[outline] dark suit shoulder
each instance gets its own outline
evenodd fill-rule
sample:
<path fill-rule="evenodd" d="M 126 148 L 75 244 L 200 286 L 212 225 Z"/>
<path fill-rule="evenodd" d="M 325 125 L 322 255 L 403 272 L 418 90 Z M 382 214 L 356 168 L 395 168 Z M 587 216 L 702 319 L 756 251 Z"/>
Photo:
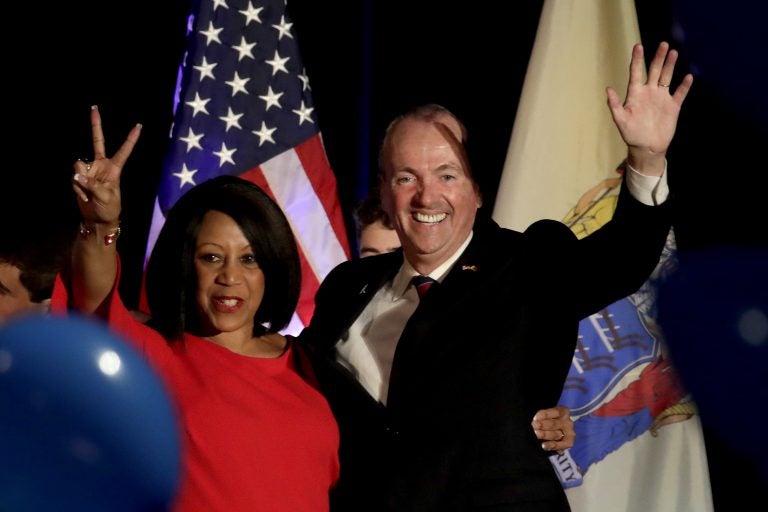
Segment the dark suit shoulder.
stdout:
<path fill-rule="evenodd" d="M 394 268 L 395 270 L 399 268 L 403 260 L 402 251 L 398 250 L 394 252 L 345 261 L 336 266 L 326 277 L 321 284 L 321 289 L 325 286 L 334 286 L 340 283 L 367 281 L 373 277 L 388 273 Z"/>
<path fill-rule="evenodd" d="M 566 225 L 559 221 L 548 219 L 543 219 L 537 221 L 532 224 L 525 230 L 524 235 L 533 237 L 542 236 L 563 236 L 567 233 L 573 233 Z"/>
<path fill-rule="evenodd" d="M 484 215 L 479 215 L 473 227 L 476 234 L 480 239 L 494 239 L 501 242 L 507 241 L 514 242 L 520 241 L 522 237 L 557 236 L 562 237 L 572 232 L 566 225 L 559 221 L 548 219 L 544 219 L 536 221 L 529 226 L 523 233 L 507 228 L 502 227 L 493 220 Z"/>
<path fill-rule="evenodd" d="M 551 251 L 554 247 L 576 241 L 576 237 L 568 227 L 559 221 L 551 220 L 540 220 L 531 224 L 523 233 L 510 229 L 501 227 L 494 221 L 490 219 L 483 219 L 477 221 L 474 227 L 475 235 L 474 244 L 480 246 L 494 254 L 489 257 L 493 260 L 504 260 L 509 254 L 518 254 L 522 250 L 529 252 Z"/>
<path fill-rule="evenodd" d="M 548 219 L 543 219 L 535 222 L 528 227 L 523 234 L 526 241 L 530 243 L 547 245 L 560 244 L 571 242 L 575 242 L 577 238 L 570 228 L 561 222 Z"/>

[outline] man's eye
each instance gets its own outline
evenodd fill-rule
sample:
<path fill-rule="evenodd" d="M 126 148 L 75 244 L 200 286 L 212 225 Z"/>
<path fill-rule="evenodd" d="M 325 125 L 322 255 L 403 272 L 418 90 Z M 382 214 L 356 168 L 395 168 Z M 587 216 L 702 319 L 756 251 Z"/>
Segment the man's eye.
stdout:
<path fill-rule="evenodd" d="M 414 180 L 412 176 L 401 176 L 396 178 L 396 183 L 399 184 L 405 184 L 410 182 Z"/>

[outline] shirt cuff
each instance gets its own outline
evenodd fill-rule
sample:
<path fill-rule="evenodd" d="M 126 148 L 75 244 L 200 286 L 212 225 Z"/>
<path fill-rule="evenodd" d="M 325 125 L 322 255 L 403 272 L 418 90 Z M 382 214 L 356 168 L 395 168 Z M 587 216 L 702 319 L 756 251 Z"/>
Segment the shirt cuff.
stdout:
<path fill-rule="evenodd" d="M 669 189 L 667 181 L 667 162 L 665 161 L 664 173 L 660 176 L 649 176 L 642 174 L 628 164 L 626 166 L 629 172 L 625 173 L 627 184 L 629 191 L 634 198 L 645 205 L 652 206 L 660 205 L 666 201 L 669 195 Z"/>

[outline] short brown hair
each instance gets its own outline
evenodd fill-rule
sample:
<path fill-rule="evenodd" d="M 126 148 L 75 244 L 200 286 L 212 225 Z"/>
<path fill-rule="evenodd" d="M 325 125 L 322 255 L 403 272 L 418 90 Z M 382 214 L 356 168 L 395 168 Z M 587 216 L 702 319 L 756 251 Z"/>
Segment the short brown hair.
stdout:
<path fill-rule="evenodd" d="M 358 240 L 364 228 L 377 222 L 381 222 L 387 229 L 394 229 L 388 214 L 383 210 L 378 192 L 373 190 L 364 198 L 358 203 L 353 212 Z"/>

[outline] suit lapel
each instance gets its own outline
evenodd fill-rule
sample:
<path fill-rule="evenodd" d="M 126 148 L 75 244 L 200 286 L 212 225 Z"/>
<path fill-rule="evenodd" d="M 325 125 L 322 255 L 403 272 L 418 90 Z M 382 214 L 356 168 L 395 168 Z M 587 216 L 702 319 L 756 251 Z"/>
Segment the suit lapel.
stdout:
<path fill-rule="evenodd" d="M 325 312 L 317 315 L 313 322 L 321 334 L 313 336 L 313 341 L 327 358 L 335 359 L 334 347 L 338 341 L 346 337 L 346 333 L 381 287 L 385 285 L 396 274 L 402 263 L 402 252 L 394 253 L 366 258 L 367 261 L 356 262 L 361 265 L 360 269 L 335 285 L 331 293 L 333 298 L 332 313 Z"/>
<path fill-rule="evenodd" d="M 356 292 L 354 302 L 354 306 L 350 309 L 349 314 L 344 323 L 344 328 L 340 333 L 339 340 L 342 333 L 350 327 L 362 312 L 379 290 L 395 277 L 401 266 L 403 261 L 402 252 L 398 251 L 391 255 L 383 255 L 378 265 L 372 267 L 365 272 L 361 280 L 355 284 Z"/>

